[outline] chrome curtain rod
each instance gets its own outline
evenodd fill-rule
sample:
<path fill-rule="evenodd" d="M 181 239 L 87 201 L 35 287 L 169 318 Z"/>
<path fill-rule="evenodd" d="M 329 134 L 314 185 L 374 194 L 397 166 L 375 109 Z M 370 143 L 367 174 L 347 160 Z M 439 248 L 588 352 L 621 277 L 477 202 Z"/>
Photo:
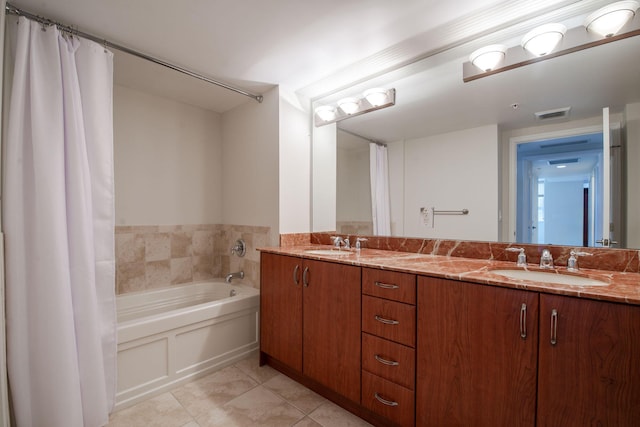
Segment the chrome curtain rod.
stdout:
<path fill-rule="evenodd" d="M 165 67 L 203 81 L 232 91 L 251 98 L 260 103 L 263 101 L 263 96 L 254 94 L 220 81 L 215 80 L 179 66 L 170 63 L 135 50 L 78 30 L 74 28 L 31 13 L 18 8 L 8 2 L 5 7 L 6 13 L 18 16 L 23 16 L 44 25 L 55 25 L 59 30 L 91 40 L 108 48 L 112 48 Z"/>
<path fill-rule="evenodd" d="M 337 129 L 340 131 L 348 134 L 362 139 L 380 146 L 386 147 L 388 145 L 387 144 L 365 137 L 354 132 L 349 131 L 338 127 Z"/>

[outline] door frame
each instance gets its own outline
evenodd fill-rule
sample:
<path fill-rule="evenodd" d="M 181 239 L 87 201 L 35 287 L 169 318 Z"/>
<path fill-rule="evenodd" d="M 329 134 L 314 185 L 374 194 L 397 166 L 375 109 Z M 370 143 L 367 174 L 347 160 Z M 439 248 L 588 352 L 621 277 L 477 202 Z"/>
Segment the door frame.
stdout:
<path fill-rule="evenodd" d="M 524 135 L 509 138 L 509 143 L 508 147 L 509 153 L 509 168 L 508 173 L 509 177 L 508 184 L 508 204 L 509 208 L 508 229 L 507 242 L 516 242 L 516 237 L 517 199 L 517 148 L 519 144 L 534 142 L 541 140 L 561 138 L 603 132 L 603 124 L 588 126 L 552 131 Z M 611 123 L 610 126 L 614 129 L 620 127 L 620 123 Z"/>

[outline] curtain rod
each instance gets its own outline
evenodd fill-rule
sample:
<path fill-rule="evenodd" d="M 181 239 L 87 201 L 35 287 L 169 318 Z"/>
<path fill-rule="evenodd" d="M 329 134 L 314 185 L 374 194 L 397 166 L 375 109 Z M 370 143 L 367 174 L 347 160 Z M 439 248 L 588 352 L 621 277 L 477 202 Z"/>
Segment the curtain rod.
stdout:
<path fill-rule="evenodd" d="M 215 80 L 179 66 L 170 63 L 135 50 L 106 40 L 90 34 L 83 32 L 71 27 L 31 13 L 23 10 L 7 2 L 5 8 L 7 14 L 22 16 L 45 25 L 55 25 L 59 30 L 91 40 L 108 48 L 112 48 L 165 67 L 203 81 L 232 91 L 251 98 L 260 103 L 263 101 L 263 96 L 254 94 L 220 81 Z"/>
<path fill-rule="evenodd" d="M 349 131 L 338 127 L 337 130 L 341 131 L 348 134 L 362 139 L 380 146 L 386 147 L 387 145 L 388 144 L 365 137 L 354 132 Z"/>

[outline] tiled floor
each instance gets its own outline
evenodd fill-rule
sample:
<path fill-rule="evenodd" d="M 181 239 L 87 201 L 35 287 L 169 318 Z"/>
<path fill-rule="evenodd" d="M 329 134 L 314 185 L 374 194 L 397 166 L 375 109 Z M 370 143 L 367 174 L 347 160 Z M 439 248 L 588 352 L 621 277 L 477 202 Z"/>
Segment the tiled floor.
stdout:
<path fill-rule="evenodd" d="M 363 427 L 369 424 L 294 381 L 267 366 L 259 367 L 257 354 L 210 375 L 133 406 L 114 413 L 107 427 L 238 427 L 261 426 L 284 427 L 288 426 L 303 427 Z"/>

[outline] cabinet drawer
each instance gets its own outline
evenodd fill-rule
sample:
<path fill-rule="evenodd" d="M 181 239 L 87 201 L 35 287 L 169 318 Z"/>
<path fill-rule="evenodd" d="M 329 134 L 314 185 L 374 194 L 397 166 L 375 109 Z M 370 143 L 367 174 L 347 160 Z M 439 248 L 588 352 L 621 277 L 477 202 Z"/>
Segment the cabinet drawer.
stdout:
<path fill-rule="evenodd" d="M 394 422 L 401 426 L 414 426 L 415 397 L 414 392 L 363 370 L 362 375 L 362 405 L 368 409 Z"/>
<path fill-rule="evenodd" d="M 404 273 L 368 268 L 363 268 L 362 273 L 362 292 L 365 294 L 415 305 L 416 301 L 416 276 L 412 274 Z"/>
<path fill-rule="evenodd" d="M 415 306 L 364 295 L 362 297 L 362 330 L 371 334 L 397 342 L 411 347 L 415 347 L 415 336 L 416 314 Z"/>
<path fill-rule="evenodd" d="M 362 368 L 367 371 L 411 390 L 414 390 L 415 367 L 415 349 L 365 333 L 362 333 Z"/>

